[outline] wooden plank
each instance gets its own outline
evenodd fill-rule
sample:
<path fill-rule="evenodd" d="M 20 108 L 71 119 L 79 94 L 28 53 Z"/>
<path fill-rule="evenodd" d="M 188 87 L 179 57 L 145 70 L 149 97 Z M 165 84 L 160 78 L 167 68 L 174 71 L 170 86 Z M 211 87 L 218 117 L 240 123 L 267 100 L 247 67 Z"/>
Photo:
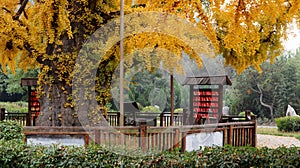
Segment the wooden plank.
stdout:
<path fill-rule="evenodd" d="M 21 78 L 21 86 L 37 86 L 37 82 L 38 78 Z"/>
<path fill-rule="evenodd" d="M 24 132 L 25 135 L 90 135 L 86 132 Z"/>

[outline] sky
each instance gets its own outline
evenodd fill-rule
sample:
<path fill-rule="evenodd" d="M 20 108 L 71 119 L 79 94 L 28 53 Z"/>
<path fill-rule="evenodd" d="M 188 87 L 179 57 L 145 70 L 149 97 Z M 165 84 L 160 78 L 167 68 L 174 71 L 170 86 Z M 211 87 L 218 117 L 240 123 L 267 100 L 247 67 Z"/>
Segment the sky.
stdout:
<path fill-rule="evenodd" d="M 284 41 L 283 44 L 285 48 L 285 50 L 286 50 L 290 51 L 295 52 L 296 49 L 300 47 L 300 31 L 295 24 L 290 26 L 290 35 L 288 37 L 287 41 Z"/>

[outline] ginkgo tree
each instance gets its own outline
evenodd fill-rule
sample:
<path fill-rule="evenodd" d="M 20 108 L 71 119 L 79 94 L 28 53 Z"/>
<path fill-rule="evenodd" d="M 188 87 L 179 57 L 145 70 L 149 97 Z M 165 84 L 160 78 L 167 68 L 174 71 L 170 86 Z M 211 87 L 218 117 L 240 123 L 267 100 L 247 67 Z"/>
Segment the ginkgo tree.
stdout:
<path fill-rule="evenodd" d="M 112 20 L 120 16 L 120 0 L 17 0 L 2 0 L 0 4 L 0 63 L 5 73 L 7 67 L 13 72 L 17 67 L 22 69 L 35 68 L 40 68 L 39 81 L 39 93 L 42 106 L 38 124 L 57 126 L 80 125 L 78 117 L 82 112 L 76 109 L 73 99 L 72 80 L 74 76 L 80 70 L 84 71 L 85 66 L 74 70 L 79 52 L 92 34 Z M 166 22 L 165 29 L 171 30 L 176 25 L 176 19 L 172 22 L 167 22 L 163 19 L 168 14 L 176 16 L 194 25 L 194 29 L 188 32 L 180 32 L 184 34 L 191 33 L 190 38 L 199 38 L 192 36 L 195 31 L 203 33 L 218 54 L 222 54 L 225 59 L 225 64 L 233 66 L 239 73 L 249 66 L 253 66 L 260 72 L 260 64 L 269 58 L 272 62 L 283 50 L 281 40 L 287 37 L 288 24 L 299 17 L 300 2 L 295 0 L 172 0 L 125 0 L 125 15 L 136 13 L 138 17 L 144 12 L 155 11 L 161 13 L 160 22 Z M 135 50 L 149 49 L 139 56 L 144 59 L 145 66 L 149 68 L 155 64 L 159 64 L 159 60 L 165 61 L 164 65 L 172 72 L 180 60 L 183 50 L 201 67 L 201 59 L 190 43 L 164 33 L 154 32 L 137 32 L 133 30 L 131 35 L 124 39 L 125 55 L 131 55 Z M 119 43 L 115 43 L 108 49 L 104 57 L 97 66 L 97 79 L 82 79 L 83 84 L 96 81 L 97 100 L 100 108 L 95 111 L 105 113 L 104 105 L 109 100 L 112 76 L 119 63 L 120 57 Z M 173 53 L 173 58 L 169 59 L 170 55 L 160 51 L 156 48 L 162 48 Z M 149 57 L 151 52 L 156 52 L 159 59 Z M 133 64 L 132 59 L 126 58 L 129 67 Z M 132 29 L 146 25 L 133 24 Z M 103 31 L 102 36 L 110 36 Z M 93 66 L 84 61 L 86 66 Z M 119 28 L 114 27 L 115 31 L 119 31 Z"/>

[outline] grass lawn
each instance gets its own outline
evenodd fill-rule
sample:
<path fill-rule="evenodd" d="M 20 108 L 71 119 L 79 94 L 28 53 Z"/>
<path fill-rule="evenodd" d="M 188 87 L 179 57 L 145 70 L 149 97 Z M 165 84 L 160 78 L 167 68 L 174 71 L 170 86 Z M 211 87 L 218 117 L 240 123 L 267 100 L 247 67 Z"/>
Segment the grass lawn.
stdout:
<path fill-rule="evenodd" d="M 282 132 L 277 130 L 279 129 L 275 128 L 261 128 L 257 127 L 257 134 L 263 134 L 272 135 L 279 136 L 294 137 L 300 140 L 300 132 Z"/>
<path fill-rule="evenodd" d="M 5 108 L 6 110 L 6 111 L 10 112 L 14 112 L 27 113 L 28 109 L 28 104 L 27 102 L 23 102 L 19 101 L 21 102 L 0 102 L 0 108 Z"/>

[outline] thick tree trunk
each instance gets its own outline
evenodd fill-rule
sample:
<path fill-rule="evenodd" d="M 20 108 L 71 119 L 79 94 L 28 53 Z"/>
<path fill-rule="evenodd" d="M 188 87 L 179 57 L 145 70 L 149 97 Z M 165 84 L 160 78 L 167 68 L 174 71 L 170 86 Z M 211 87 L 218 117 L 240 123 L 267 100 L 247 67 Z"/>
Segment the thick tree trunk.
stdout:
<path fill-rule="evenodd" d="M 85 126 L 83 127 L 90 126 L 109 126 L 106 120 L 102 114 L 102 110 L 97 103 L 96 100 L 86 99 L 85 100 L 83 95 L 78 102 L 75 102 L 75 108 L 65 107 L 65 102 L 68 102 L 66 94 L 60 89 L 61 85 L 57 84 L 53 84 L 52 87 L 51 92 L 49 92 L 49 86 L 44 86 L 44 90 L 46 91 L 46 95 L 40 98 L 41 104 L 41 112 L 37 119 L 36 125 L 41 126 Z M 51 96 L 47 96 L 48 93 Z"/>
<path fill-rule="evenodd" d="M 71 9 L 69 15 L 76 19 L 70 19 L 72 30 L 77 31 L 73 33 L 73 37 L 69 39 L 69 35 L 66 31 L 64 34 L 59 34 L 55 28 L 54 36 L 56 34 L 55 40 L 61 40 L 62 44 L 49 42 L 45 54 L 55 56 L 51 58 L 43 55 L 37 60 L 41 65 L 48 66 L 46 69 L 51 69 L 46 72 L 45 78 L 49 76 L 55 81 L 49 81 L 49 79 L 40 83 L 44 84 L 43 89 L 46 93 L 46 96 L 40 98 L 41 102 L 41 113 L 38 118 L 37 125 L 52 126 L 85 126 L 108 125 L 102 114 L 102 110 L 101 109 L 95 100 L 86 99 L 85 95 L 80 93 L 74 94 L 74 90 L 72 90 L 72 86 L 68 86 L 67 83 L 71 83 L 72 81 L 71 69 L 74 69 L 76 57 L 74 53 L 78 53 L 89 36 L 101 26 L 111 19 L 119 16 L 119 12 L 113 12 L 107 13 L 103 12 L 98 13 L 97 2 L 88 0 L 88 7 L 76 1 L 68 1 L 69 3 L 68 9 Z M 103 19 L 103 23 L 99 23 L 95 19 L 91 19 L 91 26 L 78 20 L 77 18 L 81 18 L 86 16 L 84 8 L 89 7 L 93 13 L 100 14 Z M 68 95 L 79 96 L 78 102 L 75 102 L 75 107 L 66 106 L 65 103 L 70 103 L 71 100 L 68 100 Z M 59 23 L 57 21 L 59 17 L 58 12 L 55 12 L 53 16 L 52 27 L 59 27 Z M 75 59 L 60 59 L 60 56 L 64 56 L 65 53 L 74 58 Z M 57 11 L 61 10 L 54 4 L 53 9 Z M 61 88 L 65 88 L 68 92 L 66 95 Z M 50 91 L 48 84 L 52 84 Z M 84 94 L 86 88 L 81 89 Z M 90 80 L 95 80 L 93 75 Z M 60 69 L 63 65 L 65 69 Z M 102 106 L 106 103 L 102 102 Z M 83 70 L 86 68 L 82 66 Z"/>
<path fill-rule="evenodd" d="M 36 124 L 40 126 L 79 126 L 81 125 L 78 119 L 78 116 L 71 107 L 65 107 L 65 102 L 67 102 L 67 95 L 63 93 L 59 84 L 53 84 L 51 93 L 49 93 L 49 86 L 44 86 L 44 90 L 46 91 L 46 95 L 42 97 L 40 98 L 41 104 L 41 112 L 37 119 L 37 123 Z M 46 96 L 49 94 L 50 94 L 50 96 Z"/>

